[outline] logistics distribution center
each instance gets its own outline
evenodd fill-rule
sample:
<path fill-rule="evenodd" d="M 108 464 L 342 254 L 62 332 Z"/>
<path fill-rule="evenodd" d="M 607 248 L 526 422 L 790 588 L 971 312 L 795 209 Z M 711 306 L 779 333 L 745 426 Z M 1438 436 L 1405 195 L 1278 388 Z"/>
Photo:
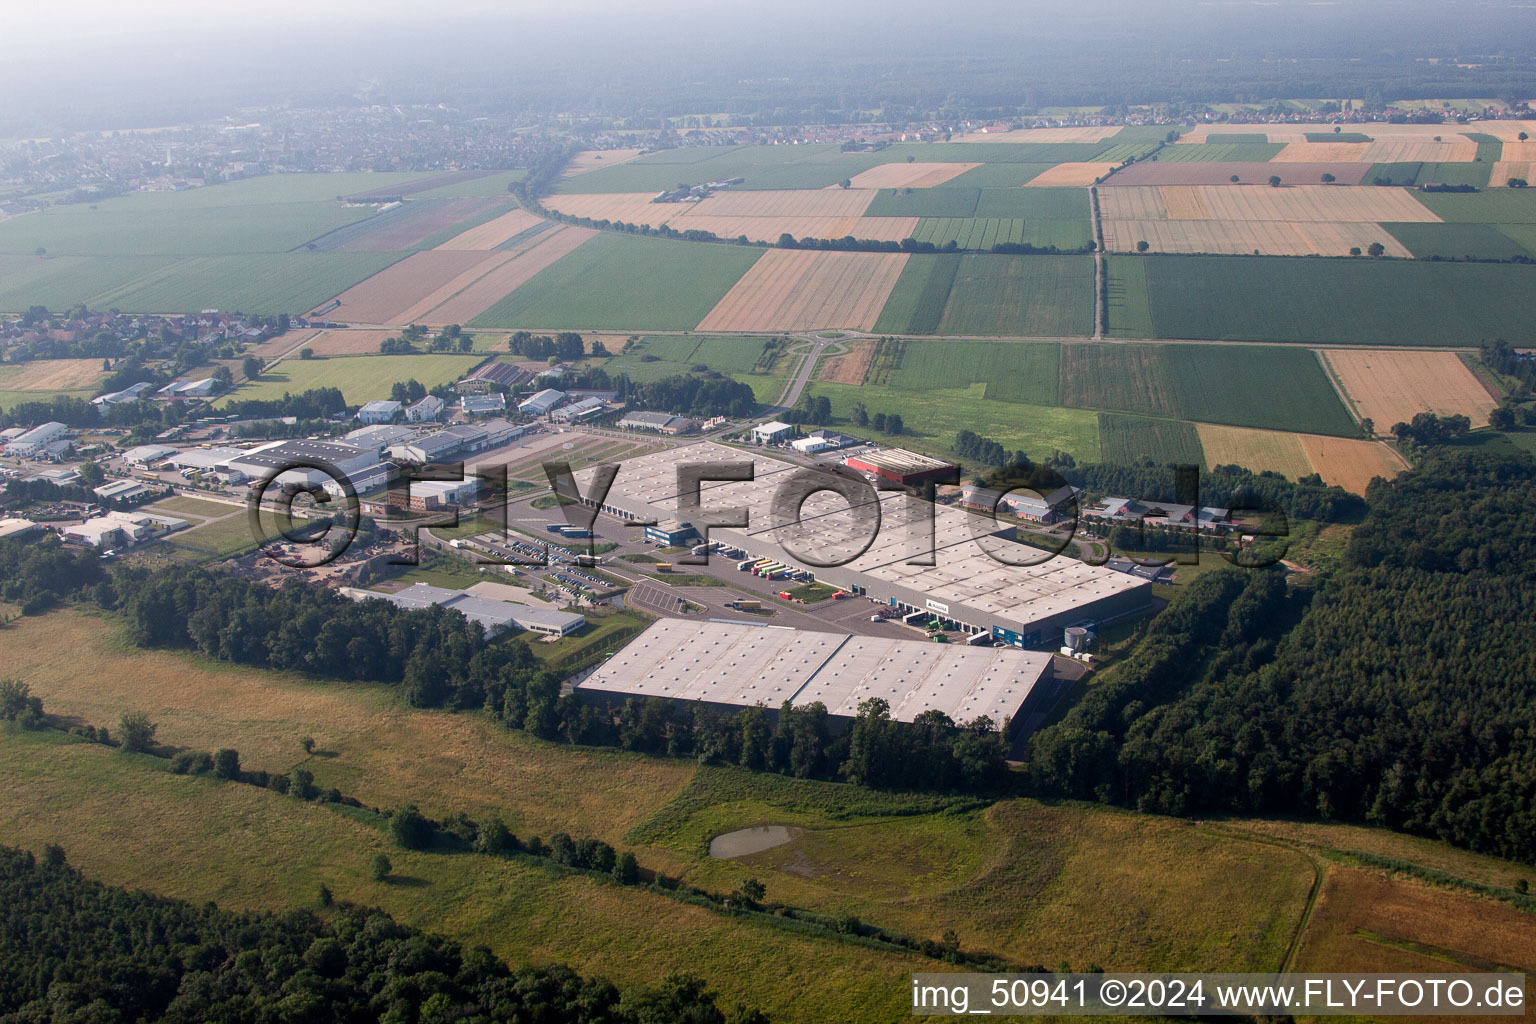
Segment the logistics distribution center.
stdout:
<path fill-rule="evenodd" d="M 677 528 L 689 523 L 703 536 L 710 518 L 725 519 L 733 509 L 747 514 L 747 527 L 708 527 L 708 540 L 740 550 L 740 558 L 769 558 L 812 573 L 820 581 L 908 612 L 921 612 L 965 633 L 985 633 L 1016 648 L 1058 645 L 1065 626 L 1113 619 L 1147 610 L 1153 595 L 1147 580 L 1020 545 L 1009 538 L 1014 528 L 985 516 L 921 501 L 904 492 L 875 493 L 858 483 L 842 480 L 843 493 L 821 491 L 802 502 L 797 523 L 794 482 L 834 480 L 833 474 L 716 444 L 699 443 L 624 460 L 599 510 L 628 523 L 665 522 Z M 696 465 L 704 469 L 751 462 L 752 481 L 703 482 L 699 514 L 679 508 L 678 466 Z M 590 505 L 595 466 L 574 475 L 584 503 Z"/>
<path fill-rule="evenodd" d="M 963 645 L 936 645 L 914 640 L 870 637 L 769 626 L 662 619 L 653 624 L 575 687 L 585 699 L 613 703 L 653 697 L 730 709 L 760 705 L 776 710 L 787 700 L 797 707 L 821 702 L 835 720 L 852 720 L 864 700 L 885 699 L 894 720 L 910 723 L 926 711 L 937 710 L 964 725 L 986 716 L 997 729 L 1007 720 L 1022 721 L 1020 711 L 1036 685 L 1052 671 L 1050 654 Z"/>

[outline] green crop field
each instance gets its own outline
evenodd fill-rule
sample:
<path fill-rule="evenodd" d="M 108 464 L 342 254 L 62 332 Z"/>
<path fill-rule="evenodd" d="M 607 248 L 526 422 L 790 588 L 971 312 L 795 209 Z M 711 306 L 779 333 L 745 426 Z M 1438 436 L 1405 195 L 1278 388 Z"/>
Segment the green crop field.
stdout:
<path fill-rule="evenodd" d="M 89 204 L 62 205 L 0 222 L 0 252 L 31 253 L 41 247 L 51 254 L 115 255 L 182 255 L 237 254 L 286 251 L 320 235 L 374 215 L 371 207 L 341 205 L 335 197 L 362 189 L 410 180 L 421 175 L 316 174 L 267 176 L 181 192 L 134 193 Z"/>
<path fill-rule="evenodd" d="M 966 218 L 974 216 L 981 189 L 973 188 L 938 187 L 905 190 L 897 189 L 881 189 L 865 211 L 865 216 L 913 216 L 927 218 Z"/>
<path fill-rule="evenodd" d="M 1132 413 L 1238 426 L 1357 437 L 1359 432 L 1314 353 L 1302 348 L 1206 345 L 1129 345 L 1116 343 L 1063 345 L 1060 364 L 1061 404 L 1069 407 Z"/>
<path fill-rule="evenodd" d="M 1212 132 L 1207 134 L 1205 144 L 1213 145 L 1222 144 L 1249 144 L 1268 145 L 1268 139 L 1264 132 L 1252 133 L 1231 132 L 1223 133 Z"/>
<path fill-rule="evenodd" d="M 1536 267 L 1510 264 L 1153 255 L 1144 257 L 1150 318 L 1158 337 L 1169 338 L 1353 344 L 1474 345 L 1499 337 L 1522 347 L 1536 343 L 1536 325 L 1527 314 L 1529 298 L 1536 286 Z"/>
<path fill-rule="evenodd" d="M 980 190 L 974 213 L 975 217 L 1062 220 L 1080 220 L 1086 223 L 1091 215 L 1087 190 L 1079 188 L 1050 188 L 1004 189 L 987 188 Z"/>
<path fill-rule="evenodd" d="M 1457 222 L 1441 223 L 1382 223 L 1384 227 L 1417 258 L 1439 257 L 1446 259 L 1466 258 L 1504 260 L 1520 257 L 1531 258 L 1534 254 L 1499 227 L 1490 224 Z"/>
<path fill-rule="evenodd" d="M 1266 162 L 1271 160 L 1284 148 L 1281 144 L 1258 143 L 1191 143 L 1165 147 L 1157 155 L 1158 160 L 1164 162 Z"/>
<path fill-rule="evenodd" d="M 923 218 L 911 236 L 918 241 L 943 246 L 952 241 L 961 249 L 989 250 L 997 244 L 1027 244 L 1042 248 L 1053 247 L 1063 250 L 1083 249 L 1091 239 L 1091 226 L 1088 221 L 1002 218 Z"/>
<path fill-rule="evenodd" d="M 1411 187 L 1426 184 L 1448 184 L 1469 185 L 1479 188 L 1486 188 L 1490 183 L 1492 164 L 1479 162 L 1397 162 L 1371 165 L 1363 180 L 1366 185 L 1380 184 Z"/>
<path fill-rule="evenodd" d="M 1105 298 L 1108 315 L 1108 328 L 1105 336 L 1121 338 L 1150 338 L 1155 336 L 1150 314 L 1145 259 L 1138 257 L 1105 255 L 1107 277 Z"/>
<path fill-rule="evenodd" d="M 296 394 L 318 387 L 339 387 L 349 405 L 388 397 L 393 383 L 414 378 L 429 389 L 457 379 L 485 358 L 479 355 L 421 354 L 417 355 L 342 356 L 307 360 L 286 359 L 254 381 L 240 387 L 218 405 L 241 400 L 280 398 L 285 392 Z"/>
<path fill-rule="evenodd" d="M 694 365 L 701 365 L 725 374 L 749 373 L 756 365 L 766 343 L 761 338 L 712 338 L 663 336 L 642 338 L 630 351 L 599 363 L 611 375 L 623 374 L 640 383 L 689 372 Z"/>
<path fill-rule="evenodd" d="M 909 334 L 932 334 L 937 332 L 961 259 L 960 255 L 914 255 L 909 258 L 877 321 L 876 331 L 882 333 Z"/>
<path fill-rule="evenodd" d="M 1070 453 L 1079 463 L 1100 461 L 1096 413 L 987 398 L 988 384 L 981 382 L 924 390 L 868 385 L 857 386 L 816 381 L 808 387 L 814 395 L 825 395 L 832 403 L 834 416 L 848 424 L 855 402 L 862 402 L 872 416 L 875 412 L 901 413 L 908 433 L 898 443 L 954 456 L 955 435 L 964 428 L 994 439 L 1011 451 L 1020 449 L 1042 460 L 1056 450 Z"/>
<path fill-rule="evenodd" d="M 1112 139 L 1097 143 L 1020 143 L 1004 142 L 898 143 L 881 152 L 885 162 L 899 162 L 910 156 L 921 162 L 946 162 L 1043 164 L 1052 165 L 1067 162 L 1107 161 L 1115 162 L 1150 151 L 1156 143 L 1120 142 Z"/>
<path fill-rule="evenodd" d="M 0 311 L 21 312 L 36 304 L 55 309 L 67 309 L 80 302 L 98 305 L 90 300 L 171 266 L 175 261 L 173 257 L 147 257 L 117 256 L 107 257 L 11 255 L 0 255 Z"/>
<path fill-rule="evenodd" d="M 99 288 L 82 298 L 94 307 L 137 312 L 171 312 L 212 308 L 258 314 L 294 313 L 309 310 L 396 261 L 401 253 L 277 253 L 193 257 L 162 265 L 157 269 L 105 291 Z"/>
<path fill-rule="evenodd" d="M 1059 405 L 1058 374 L 1058 344 L 1025 342 L 907 341 L 902 344 L 900 357 L 892 368 L 887 381 L 889 387 L 920 390 L 953 389 L 979 383 L 985 385 L 984 395 L 989 399 L 1047 406 Z"/>
<path fill-rule="evenodd" d="M 1415 197 L 1441 219 L 1448 222 L 1498 224 L 1536 224 L 1536 189 L 1514 189 L 1500 188 L 1473 193 L 1416 192 Z"/>
<path fill-rule="evenodd" d="M 960 257 L 943 316 L 935 333 L 956 336 L 1002 335 L 1052 337 L 1092 334 L 1094 262 L 1090 256 L 1019 256 L 969 255 Z"/>
<path fill-rule="evenodd" d="M 1371 136 L 1358 132 L 1344 132 L 1313 132 L 1305 133 L 1306 141 L 1312 143 L 1368 143 L 1375 140 Z M 1264 141 L 1263 135 L 1257 141 Z M 1240 141 L 1234 138 L 1226 141 Z"/>
<path fill-rule="evenodd" d="M 473 321 L 473 326 L 546 328 L 642 330 L 692 330 L 764 251 L 758 248 L 671 241 L 604 232 L 592 238 L 569 255 L 543 271 Z"/>
<path fill-rule="evenodd" d="M 1205 466 L 1204 454 L 1195 425 L 1186 421 L 1104 413 L 1098 419 L 1102 457 L 1106 463 L 1121 465 L 1139 465 L 1149 460 L 1154 463 Z"/>
<path fill-rule="evenodd" d="M 1056 165 L 1041 163 L 983 163 L 951 179 L 942 186 L 948 188 L 1001 188 L 1022 186 Z"/>

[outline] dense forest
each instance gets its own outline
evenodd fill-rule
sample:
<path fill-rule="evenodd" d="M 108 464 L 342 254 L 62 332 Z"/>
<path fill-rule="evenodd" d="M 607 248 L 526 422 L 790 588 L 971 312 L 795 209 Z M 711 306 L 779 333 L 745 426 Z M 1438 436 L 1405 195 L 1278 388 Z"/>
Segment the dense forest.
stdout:
<path fill-rule="evenodd" d="M 1309 599 L 1263 574 L 1222 573 L 1205 576 L 1151 625 L 1134 652 L 1061 721 L 1034 739 L 1031 779 L 1040 792 L 1097 799 L 1168 814 L 1221 810 L 1369 821 L 1525 862 L 1536 862 L 1536 752 L 1532 683 L 1536 676 L 1536 586 L 1530 553 L 1536 549 L 1536 463 L 1480 453 L 1441 451 L 1412 473 L 1370 489 L 1370 511 L 1349 540 L 1342 569 Z"/>
<path fill-rule="evenodd" d="M 586 978 L 563 966 L 510 968 L 482 947 L 466 949 L 449 939 L 400 925 L 381 911 L 335 904 L 324 912 L 238 913 L 90 882 L 66 863 L 64 851 L 50 845 L 40 859 L 25 851 L 0 846 L 0 1021 L 11 1024 L 222 1021 L 226 1024 L 263 1024 L 270 1021 L 387 1021 L 393 1024 L 679 1024 L 766 1024 L 767 1017 L 748 1009 L 725 1013 L 698 980 L 672 975 L 655 987 L 623 991 L 601 978 Z"/>

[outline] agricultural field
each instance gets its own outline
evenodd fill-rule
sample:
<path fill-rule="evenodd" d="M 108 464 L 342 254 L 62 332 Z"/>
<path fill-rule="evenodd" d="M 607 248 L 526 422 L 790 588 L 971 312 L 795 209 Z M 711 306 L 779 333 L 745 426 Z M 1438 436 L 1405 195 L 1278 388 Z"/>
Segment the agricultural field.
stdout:
<path fill-rule="evenodd" d="M 792 331 L 827 328 L 871 331 L 908 258 L 906 254 L 846 253 L 774 249 L 764 253 L 696 327 L 701 331 Z"/>
<path fill-rule="evenodd" d="M 401 314 L 416 307 L 426 297 L 435 295 L 445 286 L 487 263 L 497 261 L 500 257 L 475 251 L 430 250 L 412 254 L 336 296 L 339 305 L 326 313 L 331 319 L 364 324 L 390 324 L 401 320 Z"/>
<path fill-rule="evenodd" d="M 1157 336 L 1151 320 L 1146 270 L 1147 262 L 1144 258 L 1105 257 L 1107 275 L 1105 299 L 1108 317 L 1106 336 L 1114 338 L 1149 338 Z"/>
<path fill-rule="evenodd" d="M 223 518 L 202 521 L 192 520 L 190 527 L 168 535 L 157 544 L 157 549 L 178 561 L 205 563 L 221 561 L 243 554 L 254 549 L 257 543 L 243 509 L 225 506 Z"/>
<path fill-rule="evenodd" d="M 394 382 L 416 379 L 429 389 L 455 380 L 486 358 L 481 355 L 422 354 L 418 355 L 378 355 L 338 357 L 304 360 L 289 357 L 256 380 L 241 386 L 217 404 L 222 406 L 230 401 L 279 398 L 285 393 L 297 394 L 318 387 L 335 387 L 341 390 L 348 404 L 358 404 L 373 399 L 386 398 Z"/>
<path fill-rule="evenodd" d="M 518 169 L 481 174 L 476 177 L 464 179 L 414 193 L 417 198 L 503 197 L 510 192 L 512 185 L 526 177 L 526 170 Z"/>
<path fill-rule="evenodd" d="M 402 319 L 437 324 L 470 322 L 596 235 L 594 230 L 560 225 L 534 235 L 491 257 L 462 276 L 451 281 L 401 313 Z"/>
<path fill-rule="evenodd" d="M 601 232 L 556 263 L 543 270 L 471 321 L 473 326 L 502 327 L 639 330 L 692 330 L 762 254 L 762 250 L 656 239 Z"/>
<path fill-rule="evenodd" d="M 1489 186 L 1493 165 L 1481 163 L 1411 162 L 1382 163 L 1370 165 L 1363 179 L 1365 183 L 1382 186 L 1389 185 L 1409 187 L 1427 184 L 1447 184 L 1470 185 L 1481 189 Z"/>
<path fill-rule="evenodd" d="M 1156 163 L 1179 163 L 1194 162 L 1217 163 L 1266 163 L 1275 159 L 1285 147 L 1279 144 L 1245 142 L 1241 143 L 1218 143 L 1190 144 L 1181 139 L 1178 143 L 1159 152 Z"/>
<path fill-rule="evenodd" d="M 529 229 L 547 223 L 542 219 L 518 207 L 474 227 L 469 228 L 437 246 L 437 250 L 491 250 L 496 249 Z"/>
<path fill-rule="evenodd" d="M 644 337 L 629 351 L 603 361 L 599 364 L 612 375 L 623 373 L 639 383 L 690 372 L 694 365 L 702 365 L 724 374 L 750 373 L 757 366 L 767 342 L 759 338 L 710 338 L 685 336 Z"/>
<path fill-rule="evenodd" d="M 851 180 L 851 188 L 858 189 L 929 188 L 947 183 L 952 179 L 981 165 L 976 163 L 914 163 L 890 163 L 877 166 L 853 176 Z"/>
<path fill-rule="evenodd" d="M 1272 175 L 1279 175 L 1283 181 L 1298 183 L 1320 182 L 1323 174 L 1331 174 L 1340 185 L 1357 185 L 1366 180 L 1370 165 L 1346 162 L 1301 164 L 1291 163 L 1281 166 L 1259 161 L 1229 162 L 1160 160 L 1137 163 L 1117 171 L 1101 184 L 1111 187 L 1129 186 L 1202 185 L 1208 186 L 1232 184 L 1231 177 L 1236 176 L 1239 184 L 1264 184 Z"/>
<path fill-rule="evenodd" d="M 1079 462 L 1101 461 L 1096 413 L 988 398 L 988 383 L 980 382 L 923 390 L 866 384 L 860 386 L 814 381 L 806 390 L 815 395 L 829 397 L 835 417 L 849 424 L 854 404 L 862 401 L 871 415 L 876 412 L 901 413 L 908 433 L 895 443 L 954 456 L 955 435 L 963 428 L 996 440 L 1008 450 L 1022 450 L 1043 460 L 1056 450 L 1069 453 Z"/>
<path fill-rule="evenodd" d="M 1114 464 L 1135 466 L 1149 461 L 1158 464 L 1205 465 L 1205 455 L 1196 426 L 1189 421 L 1103 413 L 1097 418 L 1103 462 Z"/>
<path fill-rule="evenodd" d="M 880 361 L 876 376 L 866 377 L 866 382 L 900 389 L 925 390 L 963 387 L 974 384 L 984 384 L 984 395 L 990 400 L 1016 402 L 1045 406 L 1059 406 L 1059 347 L 1056 343 L 939 341 L 896 341 L 898 356 Z"/>
<path fill-rule="evenodd" d="M 302 246 L 305 250 L 329 252 L 401 252 L 421 247 L 434 236 L 455 226 L 505 208 L 508 200 L 463 198 L 459 199 L 411 199 L 383 213 L 316 238 Z"/>
<path fill-rule="evenodd" d="M 1156 337 L 1207 340 L 1242 340 L 1344 344 L 1466 346 L 1501 337 L 1518 346 L 1536 344 L 1536 326 L 1524 312 L 1536 278 L 1536 267 L 1504 264 L 1437 263 L 1420 261 L 1316 260 L 1292 258 L 1218 257 L 1154 255 L 1143 257 L 1148 310 L 1126 309 L 1127 323 L 1151 323 Z M 1112 287 L 1116 265 L 1126 258 L 1111 258 Z M 1134 289 L 1125 289 L 1126 297 L 1134 302 Z"/>
<path fill-rule="evenodd" d="M 1474 193 L 1417 193 L 1419 200 L 1441 220 L 1456 223 L 1510 224 L 1536 224 L 1536 189 L 1498 189 Z"/>
<path fill-rule="evenodd" d="M 1069 164 L 1006 163 L 989 163 L 979 165 L 946 183 L 945 188 L 1012 188 L 1030 184 L 1036 177 L 1061 167 L 1073 168 L 1089 165 Z M 1058 185 L 1068 185 L 1072 182 L 1057 182 Z"/>
<path fill-rule="evenodd" d="M 1381 225 L 1415 258 L 1506 260 L 1536 257 L 1532 250 L 1516 238 L 1514 232 L 1527 225 L 1510 225 L 1503 229 L 1492 224 L 1451 222 L 1447 223 L 1385 223 Z"/>
<path fill-rule="evenodd" d="M 1321 352 L 1346 397 L 1359 416 L 1372 419 L 1378 433 L 1386 434 L 1395 423 L 1410 421 L 1417 412 L 1431 412 L 1440 415 L 1459 414 L 1469 416 L 1474 427 L 1485 425 L 1497 402 L 1455 352 L 1346 349 Z"/>
<path fill-rule="evenodd" d="M 304 347 L 310 348 L 315 356 L 322 357 L 357 355 L 378 355 L 382 341 L 400 335 L 399 329 L 330 329 L 321 332 Z M 289 359 L 298 357 L 289 355 Z"/>
<path fill-rule="evenodd" d="M 80 302 L 97 305 L 91 301 L 95 296 L 106 293 L 171 266 L 177 260 L 173 257 L 116 256 L 102 257 L 0 254 L 0 311 L 22 312 L 34 305 L 43 305 L 53 309 L 66 309 Z"/>
<path fill-rule="evenodd" d="M 1363 494 L 1372 477 L 1379 476 L 1390 478 L 1407 468 L 1406 463 L 1383 443 L 1354 439 L 1241 428 L 1200 423 L 1195 426 L 1209 466 L 1236 464 L 1256 472 L 1275 471 L 1293 480 L 1315 472 L 1328 484 L 1337 485 L 1357 494 Z"/>
<path fill-rule="evenodd" d="M 267 315 L 311 309 L 398 260 L 398 253 L 277 253 L 271 254 L 203 256 L 181 260 L 84 299 L 91 307 L 137 312 L 178 312 L 213 308 Z"/>
<path fill-rule="evenodd" d="M 577 152 L 561 173 L 563 177 L 567 177 L 606 167 L 616 166 L 634 159 L 643 153 L 642 149 L 634 148 L 605 150 L 590 150 Z"/>
<path fill-rule="evenodd" d="M 42 359 L 0 365 L 0 389 L 5 391 L 51 393 L 93 390 L 106 374 L 99 359 Z"/>
<path fill-rule="evenodd" d="M 795 146 L 736 146 L 683 148 L 650 153 L 616 166 L 606 166 L 561 179 L 556 186 L 557 192 L 572 195 L 580 193 L 655 193 L 686 184 L 690 185 L 740 176 L 747 180 L 736 189 L 823 189 L 837 184 L 873 167 L 894 161 L 889 150 L 878 153 L 841 153 L 835 144 Z"/>
<path fill-rule="evenodd" d="M 680 231 L 697 230 L 710 232 L 723 239 L 738 239 L 742 237 L 754 242 L 775 243 L 786 233 L 798 238 L 837 239 L 849 237 L 867 241 L 900 241 L 913 235 L 918 223 L 917 218 L 887 217 L 720 217 L 694 213 L 673 221 L 671 226 Z"/>
<path fill-rule="evenodd" d="M 1387 226 L 1370 223 L 1349 223 L 1331 224 L 1312 222 L 1187 220 L 1106 220 L 1103 224 L 1106 252 L 1135 252 L 1142 241 L 1147 243 L 1149 251 L 1158 253 L 1275 256 L 1346 256 L 1356 250 L 1366 252 L 1372 243 L 1382 243 L 1386 255 L 1403 258 L 1414 255 Z"/>
<path fill-rule="evenodd" d="M 1094 261 L 1088 256 L 1039 256 L 961 255 L 936 333 L 952 336 L 986 336 L 993 335 L 1050 337 L 1079 336 L 1092 334 Z"/>
<path fill-rule="evenodd" d="M 1070 407 L 1288 431 L 1357 436 L 1358 431 L 1314 352 L 1297 348 L 1253 346 L 1085 344 L 1062 345 L 1060 404 Z"/>
<path fill-rule="evenodd" d="M 967 143 L 985 142 L 996 143 L 1099 143 L 1118 136 L 1127 129 L 1111 125 L 1099 126 L 1075 126 L 1032 128 L 1001 132 L 973 132 L 958 136 L 953 141 Z"/>
<path fill-rule="evenodd" d="M 1034 188 L 1049 187 L 1078 187 L 1091 185 L 1099 181 L 1115 169 L 1116 163 L 1090 161 L 1088 162 L 1064 162 L 1054 165 L 1022 183 L 1026 187 Z"/>

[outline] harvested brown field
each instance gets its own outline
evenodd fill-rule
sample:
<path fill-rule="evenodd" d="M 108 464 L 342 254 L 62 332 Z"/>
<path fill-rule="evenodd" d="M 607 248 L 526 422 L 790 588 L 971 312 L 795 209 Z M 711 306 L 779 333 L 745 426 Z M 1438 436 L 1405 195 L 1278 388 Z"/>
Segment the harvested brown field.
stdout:
<path fill-rule="evenodd" d="M 1536 174 L 1536 141 L 1504 141 L 1501 159 L 1494 164 L 1490 180 L 1491 187 L 1504 187 L 1512 177 L 1530 182 Z"/>
<path fill-rule="evenodd" d="M 71 391 L 92 388 L 105 376 L 101 361 L 96 359 L 47 359 L 21 363 L 14 374 L 9 373 L 13 366 L 0 367 L 0 389 L 11 391 Z"/>
<path fill-rule="evenodd" d="M 1002 132 L 974 132 L 954 138 L 955 142 L 1020 143 L 1096 143 L 1116 135 L 1121 129 L 1119 125 L 1102 126 L 1077 126 L 1024 129 Z"/>
<path fill-rule="evenodd" d="M 1415 413 L 1430 412 L 1440 415 L 1460 414 L 1470 417 L 1474 427 L 1485 425 L 1497 403 L 1456 353 L 1418 350 L 1381 350 L 1347 349 L 1325 350 L 1321 354 L 1358 415 L 1372 419 L 1378 433 L 1386 434 L 1395 423 L 1410 421 Z"/>
<path fill-rule="evenodd" d="M 423 321 L 434 324 L 447 323 L 467 323 L 543 270 L 560 260 L 597 233 L 591 229 L 568 226 L 560 226 L 535 236 L 529 247 L 512 253 L 512 259 L 501 262 L 453 296 L 421 317 Z"/>
<path fill-rule="evenodd" d="M 1317 163 L 1355 161 L 1367 163 L 1420 162 L 1472 162 L 1477 154 L 1477 143 L 1465 136 L 1446 131 L 1438 142 L 1431 138 L 1378 138 L 1372 143 L 1290 142 L 1273 158 L 1272 163 Z"/>
<path fill-rule="evenodd" d="M 897 163 L 879 165 L 851 177 L 852 188 L 862 189 L 934 187 L 980 165 L 976 163 L 947 162 L 943 163 L 927 162 Z"/>
<path fill-rule="evenodd" d="M 876 189 L 824 189 L 765 190 L 734 192 L 728 191 L 718 192 L 694 204 L 684 204 L 699 215 L 741 217 L 861 217 L 876 195 Z"/>
<path fill-rule="evenodd" d="M 1291 433 L 1198 423 L 1196 427 L 1208 466 L 1235 464 L 1257 472 L 1272 470 L 1294 480 L 1313 471 L 1312 465 L 1303 449 L 1298 435 Z"/>
<path fill-rule="evenodd" d="M 590 194 L 558 194 L 545 197 L 540 200 L 545 206 L 562 214 L 598 221 L 603 220 L 655 227 L 661 226 L 691 210 L 695 204 L 671 203 L 652 203 L 653 193 L 594 193 Z"/>
<path fill-rule="evenodd" d="M 505 202 L 502 198 L 463 198 L 442 200 L 421 200 L 419 205 L 391 214 L 380 215 L 378 227 L 340 246 L 338 251 L 359 252 L 390 252 L 407 250 L 436 234 Z"/>
<path fill-rule="evenodd" d="M 1132 252 L 1139 241 L 1146 241 L 1151 252 L 1221 254 L 1300 255 L 1347 255 L 1352 248 L 1367 249 L 1372 242 L 1381 242 L 1387 255 L 1409 259 L 1412 253 L 1387 231 L 1374 223 L 1357 222 L 1339 223 L 1213 220 L 1157 220 L 1105 219 L 1103 223 L 1106 251 Z"/>
<path fill-rule="evenodd" d="M 1383 188 L 1351 189 L 1319 184 L 1300 184 L 1276 188 L 1260 186 L 1242 188 L 1199 186 L 1200 198 L 1211 219 L 1249 221 L 1303 221 L 1323 223 L 1356 222 L 1439 222 L 1440 218 L 1420 202 L 1408 190 Z M 1168 203 L 1168 190 L 1164 189 L 1164 204 Z"/>
<path fill-rule="evenodd" d="M 881 254 L 772 250 L 764 254 L 697 326 L 700 331 L 770 331 L 836 328 L 871 331 L 908 258 L 905 254 Z"/>
<path fill-rule="evenodd" d="M 494 249 L 515 236 L 543 222 L 542 218 L 520 209 L 514 209 L 481 225 L 467 230 L 436 247 L 439 250 L 475 250 L 486 251 Z"/>
<path fill-rule="evenodd" d="M 1304 434 L 1297 436 L 1313 471 L 1319 474 L 1325 483 L 1342 487 L 1350 492 L 1363 495 L 1367 486 L 1374 477 L 1381 476 L 1390 479 L 1409 467 L 1385 443 L 1356 439 L 1345 439 L 1318 435 Z"/>
<path fill-rule="evenodd" d="M 378 354 L 380 345 L 386 339 L 399 336 L 399 330 L 362 329 L 358 330 L 332 329 L 320 332 L 306 347 L 312 348 L 315 355 L 321 357 Z"/>
<path fill-rule="evenodd" d="M 751 241 L 776 242 L 784 232 L 798 238 L 842 238 L 848 236 L 866 240 L 898 241 L 911 236 L 916 229 L 918 217 L 727 217 L 691 213 L 671 223 L 671 227 L 679 231 L 696 230 L 710 231 L 721 238 L 734 239 L 744 234 Z"/>
<path fill-rule="evenodd" d="M 1070 187 L 1089 186 L 1115 168 L 1116 164 L 1103 162 L 1064 162 L 1048 169 L 1024 183 L 1023 187 Z"/>
<path fill-rule="evenodd" d="M 823 360 L 817 369 L 817 380 L 854 385 L 863 385 L 877 345 L 874 339 L 857 339 L 840 343 L 849 350 L 844 354 L 832 356 Z"/>
<path fill-rule="evenodd" d="M 1309 163 L 1292 163 L 1277 169 L 1272 162 L 1158 161 L 1142 161 L 1118 171 L 1102 184 L 1108 186 L 1153 185 L 1228 185 L 1232 176 L 1237 175 L 1241 184 L 1266 183 L 1271 175 L 1278 174 L 1284 179 L 1296 182 L 1320 182 L 1324 173 L 1332 174 L 1340 185 L 1360 185 L 1371 165 L 1363 162 Z"/>
<path fill-rule="evenodd" d="M 447 302 L 459 293 L 512 259 L 517 255 L 513 252 L 491 252 L 481 254 L 483 258 L 472 266 L 424 296 L 411 306 L 401 311 L 396 317 L 399 322 L 405 324 L 421 322 L 425 323 L 432 310 Z M 432 320 L 432 322 L 452 322 Z"/>
<path fill-rule="evenodd" d="M 1350 189 L 1318 184 L 1309 184 L 1272 188 L 1263 184 L 1246 187 L 1218 186 L 1170 186 L 1111 189 L 1100 194 L 1101 210 L 1105 219 L 1155 220 L 1282 221 L 1333 224 L 1353 222 L 1437 222 L 1441 219 L 1405 189 Z"/>
<path fill-rule="evenodd" d="M 1495 901 L 1360 869 L 1331 865 L 1306 930 L 1294 969 L 1298 971 L 1397 972 L 1491 971 L 1501 969 L 1529 972 L 1536 969 L 1536 917 Z"/>
<path fill-rule="evenodd" d="M 612 166 L 632 160 L 645 151 L 641 149 L 614 149 L 596 151 L 592 150 L 578 152 L 561 173 L 560 177 L 569 177 L 600 168 Z"/>
<path fill-rule="evenodd" d="M 487 258 L 485 253 L 456 251 L 426 251 L 412 254 L 368 278 L 339 295 L 340 306 L 327 314 L 330 318 L 368 324 L 386 324 L 394 322 L 400 313 L 410 308 L 423 297 Z"/>
<path fill-rule="evenodd" d="M 244 355 L 253 355 L 265 361 L 273 359 L 279 356 L 302 347 L 322 332 L 318 330 L 290 330 L 289 332 L 267 340 L 258 345 L 244 351 Z"/>

